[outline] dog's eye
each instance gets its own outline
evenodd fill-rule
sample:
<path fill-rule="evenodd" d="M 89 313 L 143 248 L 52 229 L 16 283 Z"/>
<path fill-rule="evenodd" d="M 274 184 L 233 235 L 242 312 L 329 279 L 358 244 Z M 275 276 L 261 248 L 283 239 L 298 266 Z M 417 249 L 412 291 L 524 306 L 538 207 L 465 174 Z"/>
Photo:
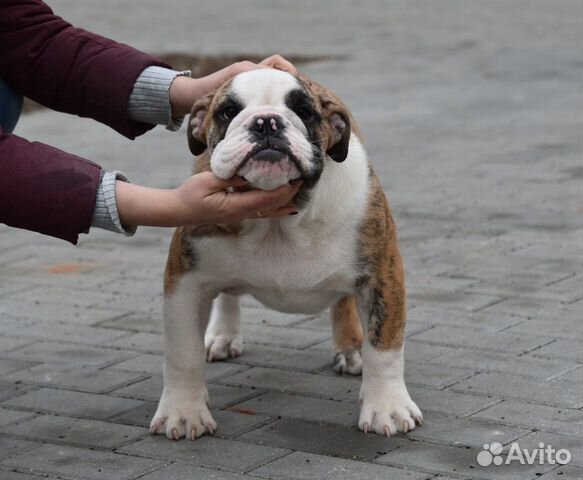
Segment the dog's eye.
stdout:
<path fill-rule="evenodd" d="M 313 114 L 312 110 L 308 107 L 303 106 L 301 107 L 297 107 L 294 111 L 299 117 L 302 121 L 306 121 L 310 120 L 313 116 Z"/>
<path fill-rule="evenodd" d="M 231 120 L 236 117 L 240 110 L 237 107 L 233 106 L 228 106 L 222 111 L 221 116 L 226 120 Z"/>

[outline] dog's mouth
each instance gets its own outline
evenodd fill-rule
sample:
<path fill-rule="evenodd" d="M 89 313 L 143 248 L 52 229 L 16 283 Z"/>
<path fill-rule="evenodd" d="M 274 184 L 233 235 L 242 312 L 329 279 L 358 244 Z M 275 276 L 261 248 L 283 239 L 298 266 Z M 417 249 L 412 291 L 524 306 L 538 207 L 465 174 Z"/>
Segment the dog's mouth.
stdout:
<path fill-rule="evenodd" d="M 303 173 L 298 159 L 286 147 L 257 147 L 247 154 L 241 163 L 237 170 L 237 174 L 247 180 L 251 186 L 264 190 L 273 190 L 291 181 L 302 177 Z"/>

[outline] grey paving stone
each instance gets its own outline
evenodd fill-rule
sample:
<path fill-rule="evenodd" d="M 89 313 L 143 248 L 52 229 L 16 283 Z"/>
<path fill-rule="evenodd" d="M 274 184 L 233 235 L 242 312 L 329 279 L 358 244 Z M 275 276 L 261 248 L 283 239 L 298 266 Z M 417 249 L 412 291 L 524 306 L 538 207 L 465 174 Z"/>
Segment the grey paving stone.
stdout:
<path fill-rule="evenodd" d="M 570 370 L 567 372 L 552 379 L 553 381 L 555 380 L 559 382 L 570 382 L 579 385 L 583 385 L 583 366 L 579 366 Z"/>
<path fill-rule="evenodd" d="M 3 427 L 4 433 L 33 440 L 55 443 L 62 443 L 74 446 L 83 446 L 113 449 L 147 434 L 147 429 L 124 425 L 117 425 L 99 421 L 73 418 L 61 416 L 44 415 Z"/>
<path fill-rule="evenodd" d="M 478 372 L 497 372 L 517 374 L 542 378 L 547 379 L 557 376 L 573 368 L 573 363 L 557 359 L 553 360 L 536 358 L 531 356 L 520 356 L 498 352 L 480 350 L 460 349 L 458 351 L 446 354 L 433 359 L 432 364 L 453 366 L 462 365 L 467 368 L 471 368 Z"/>
<path fill-rule="evenodd" d="M 562 381 L 560 389 L 555 383 L 544 382 L 538 379 L 516 375 L 499 373 L 481 373 L 452 387 L 453 391 L 466 392 L 471 391 L 476 393 L 500 395 L 509 398 L 515 398 L 535 403 L 570 408 L 581 408 L 583 401 L 581 394 L 581 386 Z"/>
<path fill-rule="evenodd" d="M 230 438 L 235 437 L 241 434 L 261 426 L 271 421 L 271 417 L 250 412 L 246 409 L 238 408 L 235 405 L 227 410 L 221 410 L 211 409 L 213 416 L 218 425 L 215 435 L 219 437 Z"/>
<path fill-rule="evenodd" d="M 427 474 L 384 466 L 371 464 L 340 458 L 334 458 L 302 452 L 295 452 L 291 454 L 252 471 L 252 475 L 263 478 L 287 480 L 310 480 L 314 479 L 325 480 L 359 480 L 364 478 L 372 480 L 385 480 L 389 478 L 393 480 L 424 480 L 428 478 Z"/>
<path fill-rule="evenodd" d="M 502 330 L 518 323 L 527 318 L 516 315 L 519 310 L 510 314 L 491 314 L 488 309 L 478 312 L 469 312 L 458 310 L 451 308 L 438 308 L 433 305 L 426 305 L 422 304 L 410 310 L 408 314 L 408 322 L 422 321 L 427 323 L 439 325 L 447 325 L 465 327 L 471 327 L 493 331 Z"/>
<path fill-rule="evenodd" d="M 23 316 L 27 319 L 49 322 L 53 325 L 56 323 L 67 323 L 84 326 L 90 326 L 108 319 L 114 318 L 120 316 L 120 312 L 114 312 L 97 308 L 90 308 L 72 305 L 67 304 L 67 308 L 63 308 L 63 304 L 58 304 L 42 302 L 33 296 L 34 301 L 26 303 L 26 309 L 22 309 L 22 302 L 10 301 L 3 299 L 2 306 L 0 306 L 0 312 L 4 311 L 7 314 L 19 318 Z"/>
<path fill-rule="evenodd" d="M 17 339 L 6 337 L 0 337 L 0 351 L 3 356 L 6 353 L 32 343 L 32 341 L 23 339 Z"/>
<path fill-rule="evenodd" d="M 566 466 L 564 467 L 560 467 L 549 472 L 540 477 L 541 479 L 546 480 L 583 480 L 583 468 L 572 466 Z"/>
<path fill-rule="evenodd" d="M 541 337 L 529 335 L 517 334 L 509 334 L 504 331 L 500 332 L 477 331 L 472 328 L 468 328 L 444 326 L 436 326 L 436 327 L 411 336 L 411 339 L 420 342 L 421 341 L 443 345 L 482 349 L 512 353 L 523 353 L 551 342 L 553 339 L 550 337 Z"/>
<path fill-rule="evenodd" d="M 100 305 L 111 299 L 114 295 L 109 293 L 104 293 L 98 292 L 93 289 L 73 289 L 64 287 L 50 286 L 32 292 L 24 291 L 10 296 L 10 302 L 21 302 L 21 304 L 34 303 L 43 303 L 59 305 L 70 305 L 78 307 L 88 307 L 95 306 L 99 308 Z"/>
<path fill-rule="evenodd" d="M 118 362 L 133 355 L 132 353 L 123 352 L 116 350 L 94 347 L 86 345 L 79 345 L 51 342 L 34 342 L 16 350 L 3 355 L 7 357 L 44 363 L 51 363 L 55 364 L 66 363 L 70 363 L 76 366 L 85 365 L 89 365 L 99 367 Z"/>
<path fill-rule="evenodd" d="M 207 386 L 211 406 L 218 408 L 222 408 L 247 399 L 263 392 L 257 388 L 238 387 L 222 385 L 209 384 Z M 153 376 L 148 379 L 117 390 L 112 395 L 150 401 L 159 401 L 163 388 L 163 383 L 162 376 Z"/>
<path fill-rule="evenodd" d="M 0 475 L 2 475 L 2 480 L 38 480 L 40 477 L 11 471 L 4 471 L 0 470 Z M 44 476 L 42 478 L 54 479 L 57 477 L 42 475 Z"/>
<path fill-rule="evenodd" d="M 231 472 L 242 473 L 287 454 L 289 451 L 284 449 L 250 444 L 243 442 L 204 436 L 194 441 L 186 440 L 174 442 L 163 436 L 150 437 L 119 450 L 123 453 L 162 459 L 163 461 L 176 460 L 198 466 L 223 469 Z"/>
<path fill-rule="evenodd" d="M 116 363 L 113 368 L 120 370 L 153 374 L 160 374 L 163 370 L 163 364 L 164 360 L 163 355 L 149 354 L 140 354 L 122 362 Z"/>
<path fill-rule="evenodd" d="M 144 373 L 149 373 L 149 370 L 155 371 L 151 375 L 149 380 L 145 380 L 149 388 L 161 392 L 163 384 L 162 368 L 163 364 L 159 364 L 158 370 L 151 364 L 158 362 L 149 355 L 144 363 L 144 367 L 141 369 L 139 360 L 121 363 L 110 367 L 116 371 L 126 370 L 131 372 Z M 214 362 L 206 365 L 205 377 L 207 382 L 216 381 L 220 378 L 248 370 L 248 366 L 224 362 Z M 142 388 L 136 384 L 135 389 Z M 160 361 L 164 362 L 161 357 L 158 357 Z"/>
<path fill-rule="evenodd" d="M 17 326 L 4 332 L 7 336 L 30 338 L 41 340 L 50 340 L 59 342 L 73 342 L 81 344 L 97 345 L 106 343 L 110 344 L 116 339 L 127 335 L 127 332 L 75 325 L 67 324 L 57 324 L 53 322 L 40 322 L 28 326 L 24 329 Z"/>
<path fill-rule="evenodd" d="M 405 363 L 407 366 L 409 362 L 432 362 L 431 361 L 448 353 L 456 352 L 458 350 L 452 348 L 440 345 L 435 345 L 426 343 L 407 340 L 405 348 Z"/>
<path fill-rule="evenodd" d="M 283 327 L 260 324 L 243 325 L 242 331 L 244 343 L 265 344 L 281 347 L 298 348 L 304 348 L 324 340 L 329 337 L 329 333 L 318 333 L 311 330 L 304 329 L 297 327 Z"/>
<path fill-rule="evenodd" d="M 57 445 L 42 445 L 34 451 L 34 455 L 23 453 L 2 462 L 3 466 L 15 468 L 23 472 L 28 472 L 36 474 L 52 474 L 65 479 L 77 480 L 81 479 L 88 480 L 127 480 L 135 478 L 154 469 L 159 466 L 161 462 L 155 460 L 135 457 L 107 452 L 103 452 Z"/>
<path fill-rule="evenodd" d="M 112 418 L 111 421 L 118 423 L 143 427 L 149 427 L 152 418 L 157 408 L 158 404 L 157 402 L 142 402 L 141 404 L 118 415 Z"/>
<path fill-rule="evenodd" d="M 537 478 L 537 474 L 546 472 L 555 466 L 549 465 L 522 465 L 517 462 L 512 462 L 508 465 L 481 467 L 477 462 L 477 455 L 482 449 L 469 448 L 471 449 L 416 442 L 397 449 L 375 460 L 379 463 L 388 465 L 412 468 L 428 472 L 434 472 L 447 475 L 451 474 L 455 478 L 460 478 L 502 480 L 506 479 L 513 480 L 530 480 Z"/>
<path fill-rule="evenodd" d="M 255 478 L 247 475 L 235 474 L 218 470 L 179 463 L 176 463 L 141 477 L 140 480 L 222 480 L 251 480 Z"/>
<path fill-rule="evenodd" d="M 264 308 L 255 308 L 243 307 L 241 310 L 241 320 L 243 324 L 243 332 L 256 330 L 255 329 L 254 325 L 261 326 L 279 326 L 288 327 L 305 321 L 310 316 L 304 315 L 297 315 L 287 314 Z"/>
<path fill-rule="evenodd" d="M 253 412 L 299 420 L 305 420 L 313 422 L 321 422 L 347 426 L 353 426 L 357 424 L 359 411 L 356 404 L 291 395 L 274 392 L 269 392 L 239 404 L 231 409 L 241 408 Z"/>
<path fill-rule="evenodd" d="M 539 335 L 549 337 L 583 341 L 583 330 L 581 327 L 581 319 L 567 317 L 562 319 L 560 314 L 552 317 L 538 317 L 529 319 L 506 330 L 508 332 L 514 334 L 526 334 Z"/>
<path fill-rule="evenodd" d="M 24 412 L 15 410 L 11 410 L 6 408 L 0 408 L 0 426 L 7 425 L 14 422 L 23 420 L 24 419 L 32 417 L 34 414 L 28 412 Z"/>
<path fill-rule="evenodd" d="M 453 385 L 464 379 L 471 377 L 476 371 L 470 368 L 449 366 L 445 368 L 439 365 L 435 365 L 432 363 L 422 363 L 408 362 L 405 368 L 405 381 L 409 384 L 422 385 L 440 389 Z"/>
<path fill-rule="evenodd" d="M 163 330 L 163 324 L 162 317 L 154 315 L 149 315 L 142 312 L 136 312 L 112 318 L 109 318 L 96 324 L 101 327 L 115 329 L 125 330 L 134 332 L 155 333 L 161 334 Z"/>
<path fill-rule="evenodd" d="M 5 375 L 25 369 L 39 364 L 37 362 L 22 360 L 7 358 L 0 358 L 0 376 Z"/>
<path fill-rule="evenodd" d="M 502 444 L 506 444 L 531 433 L 531 430 L 505 426 L 489 424 L 484 422 L 477 421 L 472 417 L 467 417 L 462 419 L 442 416 L 427 412 L 424 416 L 424 422 L 422 428 L 417 428 L 408 434 L 409 438 L 459 447 L 468 447 L 481 448 L 485 442 L 498 442 Z"/>
<path fill-rule="evenodd" d="M 528 354 L 536 357 L 547 358 L 558 358 L 572 360 L 583 364 L 583 351 L 581 348 L 581 341 L 559 339 L 551 343 L 533 351 Z"/>
<path fill-rule="evenodd" d="M 558 302 L 554 302 L 546 299 L 532 298 L 510 298 L 487 308 L 485 312 L 495 315 L 500 314 L 505 315 L 518 313 L 522 316 L 539 316 L 552 317 L 556 315 L 560 317 L 564 316 L 563 310 L 565 306 Z"/>
<path fill-rule="evenodd" d="M 341 400 L 354 397 L 359 392 L 359 384 L 354 381 L 343 377 L 320 375 L 255 367 L 247 371 L 222 379 L 221 384 L 270 389 L 283 393 L 294 393 L 311 395 L 316 397 Z"/>
<path fill-rule="evenodd" d="M 332 357 L 332 352 L 323 352 L 311 350 L 299 350 L 295 349 L 254 344 L 245 344 L 243 355 L 229 361 L 248 365 L 291 369 L 309 372 L 319 371 L 331 365 Z"/>
<path fill-rule="evenodd" d="M 437 306 L 445 306 L 472 312 L 478 311 L 501 301 L 503 297 L 492 295 L 487 295 L 463 292 L 455 292 L 434 288 L 424 288 L 420 287 L 414 290 L 409 289 L 408 297 L 413 303 L 428 304 L 437 304 Z"/>
<path fill-rule="evenodd" d="M 116 294 L 106 295 L 103 301 L 95 302 L 90 306 L 111 310 L 126 312 L 143 312 L 163 318 L 161 314 L 163 301 L 161 292 L 163 288 L 160 288 L 160 294 L 156 296 L 146 295 L 138 295 L 119 292 Z"/>
<path fill-rule="evenodd" d="M 532 432 L 532 433 L 522 438 L 518 442 L 521 449 L 527 449 L 530 451 L 537 450 L 542 442 L 545 446 L 550 444 L 555 450 L 566 449 L 571 453 L 571 460 L 569 464 L 581 467 L 583 466 L 583 451 L 581 437 L 575 436 L 560 435 L 560 434 L 545 432 Z"/>
<path fill-rule="evenodd" d="M 309 423 L 296 420 L 283 419 L 238 437 L 239 439 L 263 445 L 267 445 L 313 453 L 333 455 L 354 459 L 372 460 L 374 458 L 409 442 L 405 439 L 400 437 L 393 437 L 389 438 L 374 434 L 365 434 L 356 428 L 348 428 L 340 426 L 320 423 Z"/>
<path fill-rule="evenodd" d="M 61 414 L 71 416 L 92 418 L 104 420 L 141 405 L 142 402 L 128 399 L 64 390 L 42 388 L 4 402 L 4 405 L 35 411 Z"/>
<path fill-rule="evenodd" d="M 163 354 L 163 335 L 154 333 L 141 332 L 138 333 L 127 335 L 127 332 L 122 338 L 109 342 L 109 346 L 126 350 L 156 354 Z M 118 330 L 116 331 L 120 332 L 122 331 Z"/>
<path fill-rule="evenodd" d="M 47 364 L 43 364 L 5 376 L 4 380 L 17 381 L 24 383 L 41 386 L 56 387 L 92 393 L 106 393 L 117 388 L 136 382 L 146 376 L 137 373 L 118 371 L 112 369 L 104 370 L 99 370 L 92 367 L 82 367 L 78 368 L 72 367 L 55 366 Z"/>
<path fill-rule="evenodd" d="M 458 417 L 462 418 L 482 410 L 487 407 L 500 402 L 500 398 L 495 396 L 490 396 L 476 395 L 465 393 L 459 393 L 449 390 L 442 390 L 438 391 L 414 386 L 410 386 L 408 389 L 412 398 L 417 404 L 422 411 L 430 411 L 450 416 Z"/>
<path fill-rule="evenodd" d="M 39 446 L 39 444 L 28 441 L 0 436 L 0 461 L 23 452 L 29 451 Z"/>
<path fill-rule="evenodd" d="M 489 420 L 499 424 L 512 425 L 546 431 L 571 435 L 583 436 L 583 424 L 581 421 L 581 413 L 579 410 L 560 408 L 534 404 L 516 400 L 506 400 L 502 402 L 485 409 L 474 414 L 473 417 L 485 420 Z"/>
<path fill-rule="evenodd" d="M 25 385 L 18 383 L 14 383 L 16 384 L 1 382 L 0 380 L 0 401 L 3 401 L 13 397 L 15 397 L 36 389 L 35 387 L 29 385 Z"/>

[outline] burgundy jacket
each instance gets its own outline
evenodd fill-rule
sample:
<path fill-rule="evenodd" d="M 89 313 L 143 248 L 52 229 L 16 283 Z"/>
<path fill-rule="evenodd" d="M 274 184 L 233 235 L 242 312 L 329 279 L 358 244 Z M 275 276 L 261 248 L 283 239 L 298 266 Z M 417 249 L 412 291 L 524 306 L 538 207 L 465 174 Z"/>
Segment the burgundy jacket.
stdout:
<path fill-rule="evenodd" d="M 61 18 L 54 15 L 49 7 L 40 0 L 0 0 L 0 77 L 16 91 L 52 109 L 94 119 L 111 127 L 131 140 L 154 126 L 131 121 L 128 117 L 128 100 L 136 79 L 145 68 L 154 65 L 169 67 L 163 62 L 132 48 L 72 26 Z M 101 168 L 91 162 L 40 143 L 30 142 L 15 135 L 3 133 L 0 127 L 0 223 L 35 231 L 76 243 L 78 234 L 89 230 Z"/>

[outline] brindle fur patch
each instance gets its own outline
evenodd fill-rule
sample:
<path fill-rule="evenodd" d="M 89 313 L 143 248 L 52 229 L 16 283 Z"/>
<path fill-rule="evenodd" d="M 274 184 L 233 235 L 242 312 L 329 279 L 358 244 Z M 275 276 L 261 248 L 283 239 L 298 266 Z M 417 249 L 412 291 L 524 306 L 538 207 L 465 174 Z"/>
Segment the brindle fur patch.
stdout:
<path fill-rule="evenodd" d="M 180 227 L 175 230 L 171 243 L 165 271 L 164 282 L 164 292 L 167 296 L 173 293 L 180 278 L 185 274 L 198 268 L 198 261 L 196 248 L 192 245 L 192 240 L 196 238 L 224 236 L 235 236 L 239 234 L 242 228 L 240 224 L 226 224 L 212 225 L 205 224 L 201 225 L 196 225 Z"/>
<path fill-rule="evenodd" d="M 385 196 L 378 178 L 371 169 L 369 199 L 367 212 L 362 224 L 359 242 L 360 253 L 359 258 L 360 273 L 355 283 L 359 293 L 360 311 L 367 315 L 368 337 L 373 346 L 383 350 L 400 348 L 403 344 L 406 319 L 406 300 L 403 264 L 397 241 L 396 228 Z"/>
<path fill-rule="evenodd" d="M 363 338 L 363 329 L 359 318 L 355 296 L 347 296 L 338 301 L 331 309 L 331 314 L 333 335 L 335 350 L 343 352 L 348 352 L 361 349 Z"/>

